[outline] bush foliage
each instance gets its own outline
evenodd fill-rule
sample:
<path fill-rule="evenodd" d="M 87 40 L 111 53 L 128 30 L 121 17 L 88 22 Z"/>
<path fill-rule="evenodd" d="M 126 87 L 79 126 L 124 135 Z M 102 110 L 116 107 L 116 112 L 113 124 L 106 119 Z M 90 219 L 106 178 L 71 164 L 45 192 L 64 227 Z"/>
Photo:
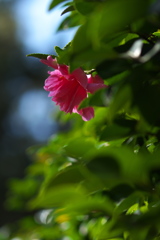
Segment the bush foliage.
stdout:
<path fill-rule="evenodd" d="M 81 67 L 87 72 L 94 71 L 103 79 L 108 88 L 100 90 L 83 101 L 80 107 L 94 106 L 95 110 L 95 117 L 87 122 L 83 122 L 80 116 L 75 114 L 71 115 L 60 113 L 57 117 L 61 124 L 66 124 L 70 126 L 65 132 L 61 132 L 55 136 L 51 137 L 45 146 L 31 147 L 28 152 L 33 160 L 32 164 L 28 167 L 26 177 L 22 180 L 11 180 L 9 196 L 6 205 L 11 210 L 21 211 L 25 209 L 29 214 L 16 222 L 9 225 L 12 238 L 19 238 L 23 240 L 39 239 L 44 240 L 84 240 L 160 240 L 160 132 L 160 38 L 160 0 L 75 0 L 71 1 L 59 0 L 53 0 L 49 7 L 50 11 L 63 2 L 62 14 L 67 14 L 66 18 L 60 23 L 59 30 L 74 27 L 78 29 L 72 41 L 64 48 L 55 47 L 58 64 L 68 64 L 71 72 L 75 69 Z M 34 57 L 47 58 L 47 54 L 29 54 Z"/>

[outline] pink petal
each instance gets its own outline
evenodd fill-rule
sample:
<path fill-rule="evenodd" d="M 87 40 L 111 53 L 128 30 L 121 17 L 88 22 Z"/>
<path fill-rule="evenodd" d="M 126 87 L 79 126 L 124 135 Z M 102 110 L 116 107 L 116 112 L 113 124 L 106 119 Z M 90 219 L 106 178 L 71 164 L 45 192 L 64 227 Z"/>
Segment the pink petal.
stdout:
<path fill-rule="evenodd" d="M 68 70 L 68 66 L 66 65 L 60 65 L 62 64 L 58 65 L 58 69 L 61 73 L 63 75 L 68 78 L 67 76 L 69 75 Z"/>
<path fill-rule="evenodd" d="M 39 60 L 44 64 L 45 64 L 55 69 L 58 69 L 57 61 L 56 60 L 51 57 L 53 56 L 48 56 L 46 60 L 44 59 Z"/>
<path fill-rule="evenodd" d="M 85 72 L 80 68 L 79 68 L 75 70 L 70 74 L 68 70 L 69 67 L 66 65 L 56 63 L 58 62 L 50 56 L 49 57 L 48 55 L 47 60 L 42 59 L 41 62 L 57 70 L 47 72 L 51 75 L 46 79 L 44 87 L 45 91 L 49 91 L 49 96 L 52 97 L 52 101 L 54 101 L 59 106 L 61 110 L 67 113 L 71 113 L 73 112 L 77 113 L 82 116 L 83 121 L 88 121 L 94 117 L 94 109 L 91 107 L 84 108 L 78 111 L 78 107 L 81 102 L 86 98 L 87 98 L 87 92 L 93 93 L 99 89 L 108 87 L 103 83 L 103 81 L 98 75 L 94 76 L 90 75 L 91 76 L 86 76 Z"/>
<path fill-rule="evenodd" d="M 73 108 L 77 105 L 78 105 L 87 97 L 87 93 L 85 89 L 84 89 L 80 84 L 74 93 L 73 92 L 72 98 L 70 102 L 70 106 L 72 109 L 73 112 Z"/>
<path fill-rule="evenodd" d="M 98 75 L 92 76 L 93 75 L 89 75 L 87 76 L 88 80 L 88 83 L 104 83 L 103 79 Z"/>
<path fill-rule="evenodd" d="M 74 80 L 74 85 L 73 82 L 72 80 L 72 85 L 66 89 L 64 89 L 65 93 L 65 98 L 63 95 L 63 97 L 56 95 L 59 97 L 55 99 L 59 101 L 60 109 L 66 112 L 68 112 L 72 113 L 75 106 L 80 104 L 82 100 L 83 100 L 87 97 L 87 93 L 85 89 L 75 81 Z M 62 89 L 61 92 L 62 94 Z"/>
<path fill-rule="evenodd" d="M 70 80 L 66 79 L 64 75 L 63 76 L 59 70 L 56 70 L 48 73 L 51 75 L 46 79 L 44 88 L 46 91 L 50 91 L 49 96 L 51 96 L 53 101 L 58 105 L 59 105 L 61 110 L 66 112 L 67 113 L 72 113 L 75 106 L 79 105 L 81 101 L 87 97 L 87 93 L 86 89 L 83 88 L 76 79 Z"/>
<path fill-rule="evenodd" d="M 93 75 L 89 75 L 87 76 L 88 80 L 87 91 L 91 93 L 93 93 L 98 90 L 102 88 L 106 88 L 107 87 L 104 83 L 100 76 L 99 75 L 91 76 Z"/>
<path fill-rule="evenodd" d="M 73 111 L 73 112 L 77 113 L 81 115 L 83 120 L 86 121 L 87 121 L 91 120 L 94 116 L 94 109 L 91 107 L 84 108 L 80 110 L 76 109 L 78 108 L 76 106 Z"/>
<path fill-rule="evenodd" d="M 91 93 L 93 93 L 100 89 L 108 87 L 104 84 L 100 83 L 89 83 L 87 86 L 87 91 Z"/>
<path fill-rule="evenodd" d="M 83 70 L 80 68 L 79 68 L 75 70 L 71 73 L 71 77 L 72 75 L 75 79 L 76 77 L 76 80 L 80 83 L 82 87 L 86 88 L 87 86 L 87 77 Z"/>

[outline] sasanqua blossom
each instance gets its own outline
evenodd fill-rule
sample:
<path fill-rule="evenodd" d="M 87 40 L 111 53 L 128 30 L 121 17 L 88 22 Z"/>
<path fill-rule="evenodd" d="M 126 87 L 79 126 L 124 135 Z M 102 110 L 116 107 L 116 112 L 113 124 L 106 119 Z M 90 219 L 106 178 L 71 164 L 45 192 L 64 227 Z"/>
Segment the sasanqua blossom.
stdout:
<path fill-rule="evenodd" d="M 98 75 L 94 76 L 90 75 L 86 75 L 84 71 L 80 68 L 79 68 L 75 70 L 71 73 L 69 73 L 69 67 L 66 65 L 58 64 L 57 61 L 50 56 L 48 56 L 46 60 L 42 59 L 40 61 L 45 64 L 55 69 L 54 71 L 48 71 L 49 76 L 45 81 L 44 89 L 50 92 L 49 95 L 56 104 L 60 106 L 60 110 L 65 112 L 68 113 L 77 113 L 81 115 L 83 120 L 87 121 L 93 118 L 94 116 L 94 109 L 91 107 L 89 107 L 78 110 L 78 108 L 81 102 L 86 98 L 87 98 L 87 93 L 92 93 L 92 94 L 99 89 L 106 87 L 106 86 L 103 82 L 103 81 Z"/>

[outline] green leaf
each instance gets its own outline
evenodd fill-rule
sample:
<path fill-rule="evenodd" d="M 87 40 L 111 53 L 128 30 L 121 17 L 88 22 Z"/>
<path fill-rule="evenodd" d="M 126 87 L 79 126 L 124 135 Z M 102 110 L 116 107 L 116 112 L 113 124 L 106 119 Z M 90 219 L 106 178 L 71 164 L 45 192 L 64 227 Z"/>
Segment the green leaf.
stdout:
<path fill-rule="evenodd" d="M 87 32 L 88 28 L 87 30 L 87 25 L 85 24 L 83 24 L 77 31 L 72 42 L 72 48 L 73 50 L 71 51 L 76 52 L 80 52 L 84 50 L 85 48 L 86 50 L 89 44 L 90 46 L 90 40 L 88 35 Z"/>
<path fill-rule="evenodd" d="M 113 200 L 116 202 L 119 202 L 123 200 L 121 199 L 125 199 L 135 191 L 135 189 L 133 188 L 134 187 L 128 184 L 122 183 L 120 184 L 119 184 L 114 187 L 108 191 L 107 190 L 103 192 L 103 194 L 108 196 Z"/>
<path fill-rule="evenodd" d="M 76 11 L 72 11 L 69 16 L 68 16 L 63 20 L 62 21 L 59 26 L 57 30 L 58 31 L 64 30 L 69 28 L 76 27 L 80 25 L 84 22 L 84 17 L 81 15 L 77 14 L 77 12 Z"/>
<path fill-rule="evenodd" d="M 113 76 L 121 73 L 127 71 L 125 70 L 130 70 L 135 66 L 136 62 L 136 61 L 141 54 L 143 44 L 142 40 L 135 40 L 135 36 L 132 37 L 134 38 L 132 38 L 125 43 L 120 45 L 116 47 L 114 47 L 114 51 L 117 52 L 117 57 L 113 59 L 107 59 L 101 63 L 96 67 L 97 72 L 105 79 L 113 77 Z M 125 41 L 126 38 L 122 40 Z"/>
<path fill-rule="evenodd" d="M 131 69 L 131 58 L 130 56 L 126 57 L 127 53 L 129 54 L 131 52 L 127 52 L 132 46 L 132 45 L 135 41 L 135 37 L 137 37 L 137 35 L 133 34 L 131 34 L 130 38 L 127 33 L 122 32 L 119 34 L 113 37 L 114 38 L 109 40 L 105 43 L 100 43 L 102 44 L 98 47 L 94 47 L 92 46 L 92 42 L 89 35 L 87 34 L 88 30 L 87 23 L 86 23 L 81 27 L 80 27 L 75 36 L 72 42 L 70 60 L 71 70 L 73 70 L 83 65 L 88 69 L 91 69 L 96 67 L 97 65 L 97 71 L 101 73 L 103 70 L 103 74 L 104 78 L 108 78 L 127 70 L 126 69 Z M 122 44 L 121 45 L 117 47 L 117 46 L 120 42 Z M 125 55 L 124 56 L 120 54 L 120 53 L 124 53 Z M 122 42 L 124 42 L 123 46 Z M 115 48 L 115 44 L 116 42 L 116 46 Z M 128 40 L 127 38 L 128 35 Z M 84 41 L 85 38 L 85 43 Z"/>
<path fill-rule="evenodd" d="M 84 128 L 84 132 L 88 135 L 97 139 L 98 139 L 100 131 L 106 123 L 106 121 L 108 113 L 108 108 L 102 107 L 103 108 L 99 107 L 95 109 L 95 117 L 91 120 L 93 121 L 89 121 L 85 123 Z"/>
<path fill-rule="evenodd" d="M 106 156 L 102 154 L 103 155 L 99 154 L 93 158 L 87 165 L 87 167 L 90 171 L 99 175 L 100 174 L 101 174 L 101 178 L 112 178 L 116 177 L 117 178 L 119 176 L 120 168 L 119 164 L 117 162 L 113 157 L 108 155 Z"/>
<path fill-rule="evenodd" d="M 126 147 L 121 146 L 120 148 L 112 146 L 108 147 L 104 147 L 98 150 L 93 153 L 87 154 L 89 155 L 84 158 L 88 159 L 89 163 L 87 163 L 87 166 L 91 172 L 98 176 L 101 181 L 105 184 L 106 188 L 112 188 L 119 184 L 125 183 L 133 185 L 134 184 L 145 187 L 150 187 L 148 173 L 147 175 L 148 168 L 146 164 L 146 156 L 136 155 L 134 154 L 132 150 Z"/>
<path fill-rule="evenodd" d="M 125 212 L 132 206 L 137 203 L 141 203 L 142 204 L 145 200 L 145 193 L 141 192 L 134 192 L 134 193 L 130 195 L 130 196 L 123 200 L 121 202 L 115 209 L 114 212 L 115 215 L 119 215 Z"/>
<path fill-rule="evenodd" d="M 88 36 L 89 34 L 91 40 L 94 47 L 99 47 L 103 38 L 106 38 L 112 34 L 113 34 L 124 29 L 130 24 L 137 19 L 144 17 L 147 13 L 148 3 L 148 1 L 144 0 L 139 1 L 137 0 L 116 0 L 112 1 L 105 1 L 101 7 L 102 8 L 98 8 L 93 12 L 88 21 Z M 132 9 L 132 11 L 128 11 L 128 9 Z M 96 19 L 95 17 L 96 14 Z"/>
<path fill-rule="evenodd" d="M 81 26 L 76 33 L 72 42 L 71 48 L 70 59 L 70 65 L 71 71 L 72 71 L 77 68 L 84 65 L 87 69 L 91 69 L 96 67 L 95 66 L 99 64 L 106 59 L 116 59 L 118 55 L 114 49 L 108 44 L 100 44 L 102 45 L 98 48 L 93 49 L 91 44 L 91 40 L 89 35 L 88 34 L 88 27 L 87 22 Z"/>
<path fill-rule="evenodd" d="M 135 133 L 135 127 L 136 121 L 132 120 L 134 121 L 128 120 L 124 120 L 124 124 L 119 123 L 119 124 L 114 123 L 114 124 L 109 125 L 105 127 L 104 128 L 101 132 L 100 136 L 100 140 L 107 141 L 111 141 L 119 139 L 124 138 L 131 136 Z"/>
<path fill-rule="evenodd" d="M 100 140 L 103 141 L 113 141 L 119 139 L 128 137 L 132 135 L 133 134 L 130 128 L 128 126 L 128 128 L 120 126 L 116 124 L 111 124 L 113 125 L 107 126 L 102 130 L 100 137 Z"/>
<path fill-rule="evenodd" d="M 100 76 L 101 76 L 105 79 L 107 79 L 113 77 L 118 74 L 120 74 L 126 71 L 126 70 L 130 70 L 131 69 L 131 65 L 129 61 L 126 59 L 118 58 L 114 58 L 116 59 L 108 59 L 97 65 L 96 70 Z"/>
<path fill-rule="evenodd" d="M 74 6 L 72 5 L 70 6 L 68 6 L 61 14 L 61 16 L 64 15 L 64 14 L 75 10 Z"/>
<path fill-rule="evenodd" d="M 114 227 L 114 226 L 116 219 L 111 217 L 112 218 L 107 218 L 107 217 L 103 215 L 104 216 L 99 216 L 98 218 L 94 218 L 94 221 L 89 222 L 89 226 L 90 234 L 92 237 L 93 239 L 93 235 L 96 239 L 116 240 L 121 240 L 126 238 L 121 237 L 123 236 L 124 229 L 119 227 L 115 228 Z M 92 218 L 93 220 L 93 217 Z"/>
<path fill-rule="evenodd" d="M 111 77 L 106 79 L 108 84 L 110 85 L 108 86 L 112 86 L 113 84 L 113 88 L 117 83 L 117 86 L 119 82 L 124 80 L 130 73 L 130 71 L 128 70 L 126 71 L 125 71 L 121 73 L 114 75 Z M 96 68 L 96 72 L 97 71 L 99 76 L 103 79 L 105 79 L 106 73 L 106 69 L 102 69 L 99 71 L 98 72 Z"/>
<path fill-rule="evenodd" d="M 49 190 L 47 190 L 41 193 L 40 194 L 37 198 L 33 199 L 29 204 L 30 207 L 33 208 L 38 208 L 42 207 L 46 208 L 57 207 L 63 207 L 70 202 L 75 202 L 80 201 L 78 200 L 84 201 L 84 197 L 86 194 L 85 190 L 79 186 L 77 189 L 74 185 L 70 185 L 66 184 L 65 185 L 57 186 L 58 187 L 49 188 Z"/>
<path fill-rule="evenodd" d="M 100 106 L 98 107 L 106 106 L 107 101 L 106 100 L 106 89 L 101 89 L 97 91 L 93 94 L 90 94 L 89 97 L 82 101 L 82 102 L 79 107 L 79 109 L 85 108 L 89 106 Z"/>
<path fill-rule="evenodd" d="M 114 49 L 113 49 L 108 45 L 100 45 L 102 46 L 98 49 L 91 49 L 91 46 L 89 46 L 86 48 L 85 48 L 78 52 L 79 46 L 76 44 L 79 44 L 80 39 L 84 38 L 83 37 L 83 34 L 78 40 L 78 42 L 74 42 L 74 39 L 73 41 L 72 50 L 70 58 L 70 61 L 71 69 L 75 69 L 79 67 L 84 65 L 84 62 L 87 69 L 92 69 L 94 68 L 103 61 L 108 58 L 109 59 L 116 59 L 118 55 Z"/>
<path fill-rule="evenodd" d="M 65 147 L 64 148 L 65 152 L 66 150 L 67 155 L 74 158 L 79 158 L 77 159 L 84 157 L 82 156 L 88 152 L 88 151 L 96 149 L 95 148 L 95 140 L 91 138 L 79 137 L 75 137 L 77 138 L 73 138 L 67 142 Z"/>
<path fill-rule="evenodd" d="M 49 188 L 58 186 L 66 184 L 76 184 L 80 183 L 85 180 L 85 176 L 84 176 L 82 167 L 75 164 L 74 166 L 70 166 L 65 168 L 65 169 L 60 171 L 56 176 L 51 179 L 47 185 L 46 189 L 50 189 Z"/>
<path fill-rule="evenodd" d="M 54 8 L 61 3 L 66 1 L 68 0 L 52 0 L 51 5 L 50 3 L 49 10 L 50 10 Z"/>
<path fill-rule="evenodd" d="M 140 67 L 135 70 L 130 78 L 131 87 L 133 99 L 133 102 L 134 106 L 137 106 L 145 120 L 150 124 L 155 124 L 156 126 L 160 126 L 159 122 L 160 118 L 159 106 L 160 98 L 160 91 L 159 84 L 154 84 L 154 85 L 149 82 L 154 80 L 154 77 L 152 78 L 143 67 Z M 141 80 L 144 79 L 144 81 Z"/>
<path fill-rule="evenodd" d="M 67 209 L 68 213 L 72 213 L 72 211 L 75 215 L 75 213 L 78 215 L 86 214 L 90 213 L 97 212 L 101 213 L 106 214 L 109 216 L 112 216 L 114 209 L 115 205 L 114 204 L 109 198 L 102 196 L 98 195 L 93 195 L 92 197 L 86 198 L 86 200 L 82 202 L 82 201 L 77 202 L 74 204 L 68 204 Z"/>
<path fill-rule="evenodd" d="M 83 15 L 87 15 L 93 12 L 93 11 L 99 4 L 99 2 L 97 1 L 92 1 L 78 0 L 74 0 L 75 6 L 78 12 L 82 14 Z"/>
<path fill-rule="evenodd" d="M 160 37 L 160 32 L 154 32 L 153 35 L 159 37 Z"/>
<path fill-rule="evenodd" d="M 28 57 L 33 57 L 41 59 L 47 59 L 47 57 L 51 54 L 45 54 L 37 53 L 34 53 L 26 55 Z M 55 58 L 57 56 L 54 55 L 50 55 L 53 57 L 51 58 Z"/>
<path fill-rule="evenodd" d="M 71 42 L 69 42 L 63 49 L 59 48 L 61 47 L 55 46 L 55 50 L 58 55 L 57 60 L 59 64 L 64 64 L 68 65 L 68 60 L 69 62 L 68 58 L 68 54 L 69 56 Z"/>
<path fill-rule="evenodd" d="M 60 47 L 56 46 L 55 45 L 55 50 L 59 57 L 61 54 L 63 54 L 63 51 Z"/>
<path fill-rule="evenodd" d="M 113 99 L 109 107 L 108 114 L 108 119 L 111 121 L 116 117 L 117 113 L 121 112 L 119 111 L 124 111 L 129 109 L 130 106 L 132 101 L 132 93 L 130 85 L 126 82 L 128 81 L 124 81 L 118 86 L 117 87 L 118 89 L 113 97 Z"/>
<path fill-rule="evenodd" d="M 15 195 L 23 196 L 23 198 L 27 198 L 26 199 L 35 194 L 37 191 L 39 183 L 37 182 L 33 179 L 29 178 L 24 178 L 26 179 L 21 180 L 21 181 L 17 179 L 13 179 L 10 183 L 10 186 L 12 190 Z M 25 189 L 24 187 L 25 184 Z"/>

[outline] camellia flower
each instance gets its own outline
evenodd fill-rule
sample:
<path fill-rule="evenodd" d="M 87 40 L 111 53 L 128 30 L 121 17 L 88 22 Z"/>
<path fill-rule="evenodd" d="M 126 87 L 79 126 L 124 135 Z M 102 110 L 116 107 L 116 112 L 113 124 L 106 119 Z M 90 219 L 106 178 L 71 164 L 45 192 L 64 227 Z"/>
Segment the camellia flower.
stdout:
<path fill-rule="evenodd" d="M 94 76 L 90 75 L 86 75 L 84 71 L 80 68 L 77 69 L 70 73 L 67 65 L 58 64 L 57 61 L 50 56 L 49 55 L 45 61 L 45 59 L 41 59 L 40 61 L 45 64 L 55 69 L 54 71 L 50 71 L 48 72 L 50 76 L 45 80 L 44 90 L 45 88 L 45 90 L 50 92 L 49 95 L 56 104 L 60 106 L 60 110 L 65 112 L 68 113 L 77 113 L 81 115 L 83 120 L 87 121 L 93 118 L 94 116 L 94 110 L 92 107 L 88 107 L 78 110 L 79 105 L 86 97 L 87 99 L 87 93 L 93 93 L 99 89 L 106 87 L 108 86 L 104 85 L 103 81 L 98 75 Z"/>

